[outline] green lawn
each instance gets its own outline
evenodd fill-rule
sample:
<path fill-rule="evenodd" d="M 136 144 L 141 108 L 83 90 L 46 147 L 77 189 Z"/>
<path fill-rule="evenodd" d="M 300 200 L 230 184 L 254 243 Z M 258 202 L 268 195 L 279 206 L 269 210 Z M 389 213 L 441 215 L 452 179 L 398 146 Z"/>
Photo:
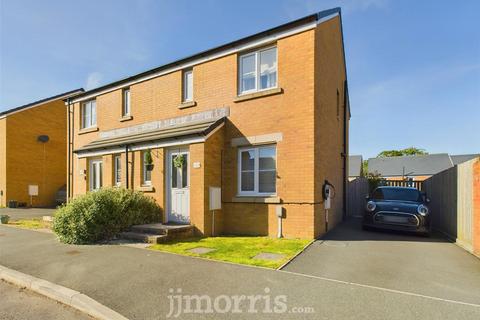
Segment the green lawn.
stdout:
<path fill-rule="evenodd" d="M 193 256 L 242 264 L 266 267 L 269 268 L 277 268 L 290 259 L 306 245 L 309 243 L 309 240 L 291 239 L 276 239 L 265 237 L 232 237 L 225 237 L 195 238 L 175 241 L 163 244 L 159 244 L 149 247 L 150 249 L 180 254 L 189 256 Z M 286 255 L 283 259 L 274 261 L 254 259 L 252 258 L 260 253 L 273 253 Z M 204 254 L 196 254 L 187 250 L 200 247 L 203 248 L 213 248 L 217 250 Z"/>
<path fill-rule="evenodd" d="M 41 219 L 20 219 L 22 220 L 10 221 L 9 220 L 8 224 L 16 227 L 30 229 L 50 229 L 52 225 L 48 222 L 46 222 Z"/>

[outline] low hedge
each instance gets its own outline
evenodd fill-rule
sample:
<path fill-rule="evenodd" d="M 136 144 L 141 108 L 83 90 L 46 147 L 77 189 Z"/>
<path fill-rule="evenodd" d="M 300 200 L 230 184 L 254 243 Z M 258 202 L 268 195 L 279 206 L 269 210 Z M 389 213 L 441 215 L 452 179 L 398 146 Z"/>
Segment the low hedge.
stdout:
<path fill-rule="evenodd" d="M 53 226 L 53 230 L 61 241 L 65 243 L 76 244 L 84 244 L 93 243 L 98 241 L 110 239 L 120 232 L 135 224 L 141 224 L 157 222 L 161 221 L 161 209 L 153 198 L 146 196 L 141 192 L 119 188 L 103 188 L 97 191 L 88 193 L 74 199 L 69 203 L 61 207 L 56 211 Z"/>

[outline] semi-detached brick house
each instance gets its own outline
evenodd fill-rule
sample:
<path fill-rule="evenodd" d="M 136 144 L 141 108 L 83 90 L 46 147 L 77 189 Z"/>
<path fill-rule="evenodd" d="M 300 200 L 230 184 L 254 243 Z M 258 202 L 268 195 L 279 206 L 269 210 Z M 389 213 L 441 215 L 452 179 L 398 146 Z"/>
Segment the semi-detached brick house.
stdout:
<path fill-rule="evenodd" d="M 68 194 L 74 197 L 104 186 L 117 186 L 140 190 L 155 198 L 164 209 L 163 222 L 193 224 L 202 235 L 225 234 L 277 235 L 278 222 L 276 207 L 281 206 L 283 210 L 283 236 L 289 237 L 314 238 L 325 232 L 325 213 L 322 188 L 326 179 L 335 187 L 335 193 L 329 213 L 329 225 L 333 226 L 341 220 L 345 209 L 345 185 L 347 172 L 349 107 L 340 9 L 336 8 L 315 14 L 89 91 L 67 101 L 70 114 L 68 174 Z M 213 215 L 209 208 L 209 187 L 221 187 L 222 208 Z M 148 152 L 153 156 L 153 170 L 144 159 Z"/>
<path fill-rule="evenodd" d="M 31 206 L 39 207 L 54 206 L 56 202 L 56 193 L 61 187 L 65 188 L 66 180 L 65 174 L 67 154 L 66 150 L 67 112 L 63 99 L 82 93 L 84 89 L 77 89 L 11 109 L 0 113 L 0 206 L 6 206 L 11 200 Z M 31 193 L 39 195 L 29 197 L 29 188 L 33 188 Z"/>

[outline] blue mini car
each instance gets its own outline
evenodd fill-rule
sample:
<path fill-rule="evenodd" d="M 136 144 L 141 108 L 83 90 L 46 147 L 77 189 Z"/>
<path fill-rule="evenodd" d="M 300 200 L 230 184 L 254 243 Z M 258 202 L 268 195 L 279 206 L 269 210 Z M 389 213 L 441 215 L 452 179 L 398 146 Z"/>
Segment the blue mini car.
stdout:
<path fill-rule="evenodd" d="M 363 220 L 363 228 L 368 229 L 373 228 L 415 232 L 428 236 L 430 233 L 430 214 L 428 206 L 429 200 L 425 194 L 414 188 L 402 187 L 392 187 L 384 186 L 382 187 L 377 187 L 367 199 Z"/>

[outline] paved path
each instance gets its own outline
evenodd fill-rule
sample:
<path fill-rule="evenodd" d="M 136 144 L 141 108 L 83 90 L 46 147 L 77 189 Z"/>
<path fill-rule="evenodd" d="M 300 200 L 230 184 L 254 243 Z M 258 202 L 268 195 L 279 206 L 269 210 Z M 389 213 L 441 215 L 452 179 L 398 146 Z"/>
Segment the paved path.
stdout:
<path fill-rule="evenodd" d="M 131 319 L 163 319 L 170 311 L 169 289 L 182 289 L 182 294 L 208 295 L 213 299 L 220 295 L 264 295 L 267 287 L 272 300 L 280 295 L 286 295 L 287 312 L 283 313 L 263 313 L 265 306 L 262 302 L 256 305 L 257 314 L 249 314 L 244 301 L 240 305 L 242 313 L 238 314 L 225 313 L 207 314 L 183 314 L 179 318 L 188 319 L 343 319 L 480 319 L 480 305 L 452 302 L 334 281 L 303 275 L 203 260 L 142 249 L 111 245 L 85 246 L 64 245 L 57 242 L 53 235 L 32 231 L 0 226 L 0 264 L 5 266 L 79 291 Z M 295 307 L 307 307 L 315 309 L 313 314 L 294 314 Z M 331 260 L 325 263 L 342 263 Z"/>
<path fill-rule="evenodd" d="M 51 215 L 55 212 L 55 209 L 37 208 L 13 208 L 15 209 L 7 208 L 0 208 L 0 215 L 9 215 L 11 220 L 27 219 L 38 218 L 42 218 L 42 216 Z"/>
<path fill-rule="evenodd" d="M 94 319 L 80 312 L 30 291 L 18 287 L 0 280 L 0 295 L 1 299 L 0 304 L 0 319 L 5 320 L 36 320 L 40 319 L 59 320 L 69 319 L 76 320 L 92 320 Z"/>
<path fill-rule="evenodd" d="M 444 238 L 434 234 L 429 238 L 384 231 L 365 231 L 361 229 L 361 221 L 357 219 L 352 219 L 341 225 L 326 235 L 322 241 L 317 241 L 287 266 L 284 270 L 321 277 L 410 292 L 431 296 L 480 304 L 480 260 Z"/>

